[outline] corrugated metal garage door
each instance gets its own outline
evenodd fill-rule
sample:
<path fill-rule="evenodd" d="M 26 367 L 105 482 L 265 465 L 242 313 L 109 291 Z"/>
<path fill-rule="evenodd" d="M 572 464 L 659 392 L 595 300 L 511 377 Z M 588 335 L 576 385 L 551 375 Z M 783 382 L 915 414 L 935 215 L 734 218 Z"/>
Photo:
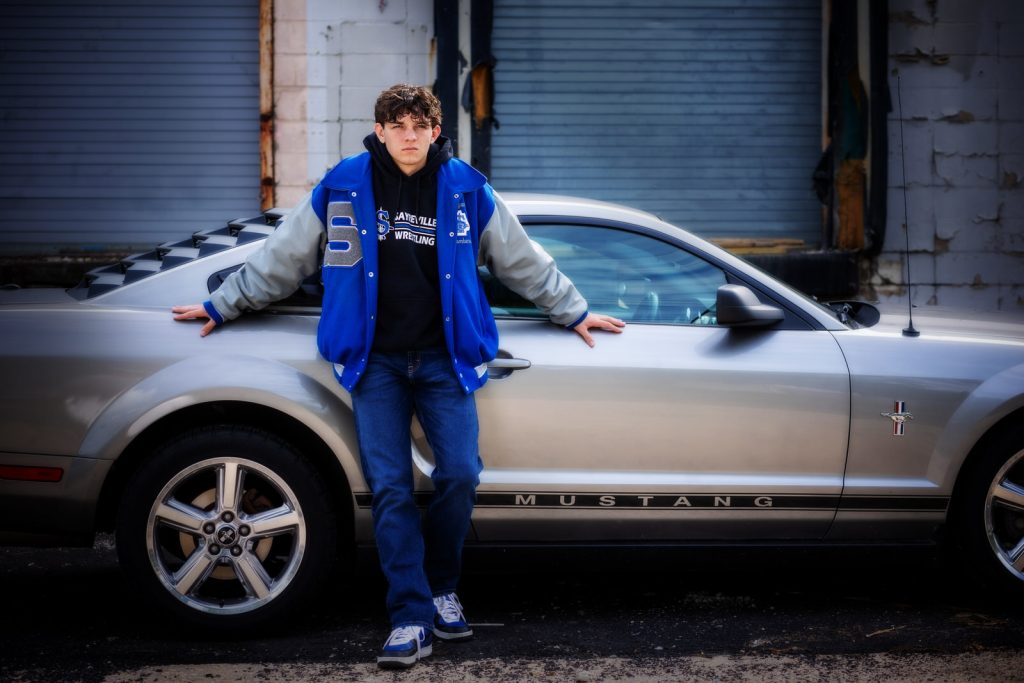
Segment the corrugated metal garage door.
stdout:
<path fill-rule="evenodd" d="M 148 244 L 183 236 L 183 231 L 213 225 L 259 210 L 259 153 L 258 0 L 168 1 L 105 0 L 101 3 L 26 0 L 0 3 L 0 82 L 4 95 L 0 103 L 0 238 L 7 251 L 18 245 L 106 247 L 127 244 Z"/>
<path fill-rule="evenodd" d="M 495 112 L 501 128 L 493 132 L 491 179 L 496 189 L 566 193 L 626 203 L 648 210 L 706 236 L 744 236 L 799 237 L 816 246 L 820 241 L 820 207 L 811 189 L 811 177 L 821 151 L 821 0 L 728 0 L 712 3 L 701 0 L 494 0 Z"/>

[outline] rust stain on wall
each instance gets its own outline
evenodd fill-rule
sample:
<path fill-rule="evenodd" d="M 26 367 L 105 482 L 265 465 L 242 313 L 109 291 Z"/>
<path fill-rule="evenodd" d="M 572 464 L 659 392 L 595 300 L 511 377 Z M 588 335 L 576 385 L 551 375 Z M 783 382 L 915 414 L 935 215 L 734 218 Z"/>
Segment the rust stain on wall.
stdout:
<path fill-rule="evenodd" d="M 260 81 L 260 203 L 262 211 L 274 207 L 275 201 L 273 134 L 273 0 L 260 0 L 259 11 L 259 59 Z"/>
<path fill-rule="evenodd" d="M 970 123 L 975 121 L 975 116 L 970 112 L 961 110 L 954 114 L 944 116 L 939 119 L 941 121 L 958 124 Z"/>
<path fill-rule="evenodd" d="M 839 231 L 837 238 L 837 247 L 841 249 L 856 250 L 862 249 L 864 245 L 864 200 L 866 185 L 866 175 L 864 161 L 857 159 L 846 159 L 841 162 L 835 181 L 838 197 Z"/>
<path fill-rule="evenodd" d="M 947 65 L 950 60 L 950 55 L 946 54 L 936 53 L 933 51 L 927 53 L 915 47 L 913 52 L 909 52 L 897 53 L 894 57 L 897 62 L 910 63 L 918 63 L 924 61 L 930 62 L 932 65 L 941 66 Z"/>

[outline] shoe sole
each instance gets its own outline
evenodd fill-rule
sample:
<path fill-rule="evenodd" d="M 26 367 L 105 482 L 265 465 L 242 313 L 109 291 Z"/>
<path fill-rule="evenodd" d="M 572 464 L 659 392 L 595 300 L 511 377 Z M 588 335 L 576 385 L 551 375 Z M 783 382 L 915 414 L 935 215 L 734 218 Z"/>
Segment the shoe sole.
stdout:
<path fill-rule="evenodd" d="M 472 639 L 473 635 L 474 635 L 472 630 L 456 633 L 450 633 L 440 630 L 435 627 L 433 630 L 434 637 L 447 642 L 454 642 L 468 640 Z"/>
<path fill-rule="evenodd" d="M 419 660 L 427 657 L 432 654 L 432 645 L 421 647 L 419 651 L 410 655 L 404 657 L 398 656 L 384 656 L 376 658 L 378 667 L 386 669 L 406 669 L 412 667 Z"/>

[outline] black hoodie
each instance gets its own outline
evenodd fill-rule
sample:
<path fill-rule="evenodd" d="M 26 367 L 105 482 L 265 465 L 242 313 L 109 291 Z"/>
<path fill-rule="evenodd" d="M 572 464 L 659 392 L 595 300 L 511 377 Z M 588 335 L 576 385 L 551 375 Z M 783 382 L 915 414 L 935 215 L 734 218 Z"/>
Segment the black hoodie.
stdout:
<path fill-rule="evenodd" d="M 373 192 L 377 204 L 378 268 L 379 273 L 377 310 L 373 351 L 409 351 L 445 348 L 436 247 L 437 169 L 453 157 L 451 142 L 442 136 L 430 148 L 424 168 L 409 176 L 403 174 L 376 135 L 370 134 L 363 141 L 370 154 L 373 162 Z"/>

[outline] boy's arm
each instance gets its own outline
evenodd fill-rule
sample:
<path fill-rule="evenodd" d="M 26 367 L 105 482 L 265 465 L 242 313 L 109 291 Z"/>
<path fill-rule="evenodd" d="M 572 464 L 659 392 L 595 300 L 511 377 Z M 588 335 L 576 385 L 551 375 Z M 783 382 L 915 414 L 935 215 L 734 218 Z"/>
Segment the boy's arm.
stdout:
<path fill-rule="evenodd" d="M 529 238 L 518 219 L 498 195 L 487 185 L 483 191 L 492 193 L 495 208 L 480 236 L 478 264 L 486 265 L 496 277 L 516 293 L 537 305 L 555 323 L 576 331 L 590 347 L 595 344 L 588 330 L 596 328 L 619 333 L 626 323 L 613 317 L 589 312 L 586 301 L 569 279 L 559 271 L 552 257 Z"/>
<path fill-rule="evenodd" d="M 478 255 L 478 264 L 485 265 L 502 283 L 521 296 L 535 304 L 555 323 L 571 328 L 583 320 L 587 313 L 587 303 L 570 280 L 560 272 L 551 256 L 528 237 L 520 222 L 497 193 L 493 193 L 495 208 L 480 235 L 480 245 Z M 484 191 L 490 191 L 489 185 Z"/>
<path fill-rule="evenodd" d="M 216 326 L 237 317 L 245 310 L 258 310 L 295 292 L 302 280 L 316 271 L 320 251 L 326 234 L 323 224 L 312 207 L 312 194 L 305 197 L 289 214 L 283 223 L 267 237 L 260 249 L 252 254 L 241 268 L 230 275 L 203 305 L 174 306 L 175 319 L 181 320 L 209 318 Z M 200 333 L 204 335 L 213 329 L 208 322 Z"/>

